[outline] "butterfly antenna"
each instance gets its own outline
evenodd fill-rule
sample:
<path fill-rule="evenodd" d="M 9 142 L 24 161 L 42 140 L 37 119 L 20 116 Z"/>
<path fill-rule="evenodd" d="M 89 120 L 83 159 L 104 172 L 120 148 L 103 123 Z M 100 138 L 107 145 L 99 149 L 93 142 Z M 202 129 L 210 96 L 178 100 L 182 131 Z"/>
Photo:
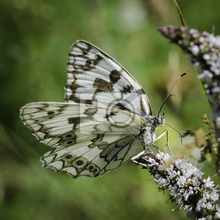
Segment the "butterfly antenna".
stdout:
<path fill-rule="evenodd" d="M 159 110 L 158 115 L 159 116 L 162 109 L 167 100 L 172 96 L 175 96 L 175 94 L 171 94 L 172 91 L 175 86 L 180 79 L 182 77 L 186 75 L 186 73 L 184 73 L 180 75 L 174 84 L 166 97 L 161 106 Z"/>

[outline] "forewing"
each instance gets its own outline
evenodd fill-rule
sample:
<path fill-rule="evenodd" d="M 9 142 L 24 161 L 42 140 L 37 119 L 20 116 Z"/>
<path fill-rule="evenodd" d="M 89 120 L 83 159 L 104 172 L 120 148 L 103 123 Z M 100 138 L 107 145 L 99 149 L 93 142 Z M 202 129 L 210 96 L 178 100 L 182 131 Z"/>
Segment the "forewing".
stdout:
<path fill-rule="evenodd" d="M 45 167 L 51 167 L 58 171 L 66 171 L 74 177 L 83 176 L 89 176 L 91 177 L 101 175 L 110 170 L 115 169 L 122 165 L 130 159 L 139 148 L 140 144 L 135 138 L 140 132 L 146 123 L 141 117 L 134 114 L 116 109 L 111 109 L 96 107 L 84 104 L 56 103 L 31 103 L 21 108 L 21 117 L 25 125 L 29 127 L 38 140 L 49 146 L 54 147 L 55 149 L 43 155 L 41 159 Z"/>
<path fill-rule="evenodd" d="M 80 40 L 71 46 L 71 51 L 68 58 L 67 69 L 67 83 L 65 87 L 66 92 L 65 97 L 66 102 L 71 103 L 82 103 L 91 104 L 100 107 L 111 108 L 115 108 L 134 113 L 143 116 L 152 114 L 151 107 L 149 100 L 142 88 L 134 78 L 118 63 L 108 55 L 95 46 L 85 41 Z"/>

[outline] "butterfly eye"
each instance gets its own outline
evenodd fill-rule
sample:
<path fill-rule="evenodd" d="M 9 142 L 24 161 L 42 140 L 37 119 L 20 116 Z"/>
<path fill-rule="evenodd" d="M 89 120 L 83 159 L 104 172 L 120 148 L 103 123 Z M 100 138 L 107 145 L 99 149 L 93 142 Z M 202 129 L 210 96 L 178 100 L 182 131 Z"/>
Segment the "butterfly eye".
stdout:
<path fill-rule="evenodd" d="M 157 120 L 158 124 L 161 124 L 162 121 L 160 117 L 159 116 Z"/>
<path fill-rule="evenodd" d="M 163 116 L 159 116 L 157 119 L 157 123 L 160 125 L 162 125 L 164 121 L 164 120 Z"/>

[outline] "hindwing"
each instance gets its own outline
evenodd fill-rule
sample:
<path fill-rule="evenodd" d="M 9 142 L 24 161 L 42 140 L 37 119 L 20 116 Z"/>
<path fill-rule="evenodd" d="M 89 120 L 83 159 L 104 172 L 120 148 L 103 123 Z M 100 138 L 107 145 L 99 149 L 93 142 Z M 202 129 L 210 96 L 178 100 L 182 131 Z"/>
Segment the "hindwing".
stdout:
<path fill-rule="evenodd" d="M 146 121 L 140 116 L 124 111 L 117 109 L 111 109 L 92 106 L 93 105 L 48 102 L 42 103 L 38 102 L 28 104 L 21 109 L 21 117 L 26 126 L 30 128 L 39 141 L 55 149 L 45 154 L 41 157 L 41 162 L 43 162 L 45 167 L 49 167 L 53 168 L 57 171 L 66 171 L 74 177 L 85 176 L 93 177 L 104 174 L 106 172 L 117 168 L 127 162 L 140 148 L 140 144 L 135 137 L 139 135 L 143 127 L 146 126 Z"/>

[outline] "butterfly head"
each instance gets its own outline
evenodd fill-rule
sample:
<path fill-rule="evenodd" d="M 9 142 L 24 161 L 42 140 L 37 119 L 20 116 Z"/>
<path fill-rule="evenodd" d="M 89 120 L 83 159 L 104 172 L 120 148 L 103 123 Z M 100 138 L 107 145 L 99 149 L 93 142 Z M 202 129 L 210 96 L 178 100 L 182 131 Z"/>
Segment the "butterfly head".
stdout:
<path fill-rule="evenodd" d="M 164 111 L 162 115 L 158 115 L 155 117 L 154 118 L 154 123 L 153 123 L 155 128 L 157 128 L 163 126 L 165 123 L 165 114 Z"/>

